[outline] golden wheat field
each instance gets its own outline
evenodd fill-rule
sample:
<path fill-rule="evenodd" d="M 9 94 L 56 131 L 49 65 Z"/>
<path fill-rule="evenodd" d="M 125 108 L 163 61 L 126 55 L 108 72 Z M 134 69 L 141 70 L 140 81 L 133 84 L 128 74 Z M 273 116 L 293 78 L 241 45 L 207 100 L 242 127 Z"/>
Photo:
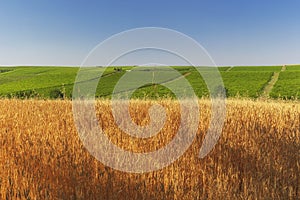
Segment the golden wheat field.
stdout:
<path fill-rule="evenodd" d="M 210 120 L 210 105 L 208 100 L 199 100 L 201 120 L 196 138 L 188 150 L 175 162 L 161 170 L 147 173 L 127 173 L 115 170 L 105 166 L 88 153 L 78 136 L 73 120 L 72 103 L 68 100 L 12 100 L 2 99 L 0 105 L 0 199 L 181 199 L 298 199 L 300 195 L 300 106 L 299 102 L 239 100 L 227 100 L 227 114 L 221 137 L 214 149 L 203 160 L 198 157 L 199 151 Z M 180 119 L 178 104 L 172 100 L 158 100 L 154 101 L 140 100 L 132 101 L 130 109 L 133 121 L 140 125 L 147 124 L 148 117 L 148 107 L 154 103 L 159 103 L 167 108 L 167 121 L 162 131 L 155 136 L 147 139 L 140 139 L 132 138 L 121 131 L 115 125 L 108 100 L 99 100 L 96 107 L 100 124 L 114 143 L 127 150 L 139 152 L 153 151 L 162 147 L 170 141 L 176 132 Z"/>

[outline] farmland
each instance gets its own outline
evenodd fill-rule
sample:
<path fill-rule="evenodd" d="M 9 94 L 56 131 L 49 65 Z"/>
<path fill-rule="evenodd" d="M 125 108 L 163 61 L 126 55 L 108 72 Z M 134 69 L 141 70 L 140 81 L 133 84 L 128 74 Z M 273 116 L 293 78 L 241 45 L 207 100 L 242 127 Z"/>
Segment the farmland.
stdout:
<path fill-rule="evenodd" d="M 227 100 L 226 120 L 221 137 L 213 151 L 201 160 L 198 155 L 210 118 L 210 103 L 206 100 L 200 100 L 201 112 L 201 121 L 195 140 L 187 151 L 179 159 L 169 166 L 157 171 L 139 174 L 132 174 L 114 170 L 102 164 L 89 154 L 80 141 L 73 121 L 71 100 L 30 100 L 4 99 L 0 102 L 0 199 L 7 199 L 297 199 L 300 192 L 300 156 L 299 150 L 300 144 L 300 123 L 299 119 L 300 105 L 296 102 L 277 101 Z M 96 105 L 97 115 L 100 124 L 113 143 L 124 149 L 137 152 L 155 151 L 169 142 L 176 132 L 176 128 L 180 121 L 180 111 L 175 101 L 166 99 L 153 101 L 147 100 L 133 100 L 131 108 L 132 119 L 138 124 L 147 123 L 147 115 L 149 106 L 158 103 L 167 108 L 167 120 L 163 129 L 155 137 L 140 139 L 133 138 L 118 129 L 111 114 L 110 104 L 109 100 L 99 100 Z"/>
<path fill-rule="evenodd" d="M 71 96 L 78 68 L 74 67 L 0 67 L 0 199 L 188 199 L 297 199 L 300 193 L 300 151 L 300 106 L 299 102 L 300 70 L 299 66 L 239 67 L 222 67 L 218 68 L 223 80 L 228 98 L 226 102 L 226 118 L 219 141 L 211 152 L 201 160 L 198 156 L 200 148 L 211 119 L 211 102 L 207 99 L 209 92 L 203 79 L 196 69 L 191 67 L 176 66 L 172 67 L 182 75 L 173 77 L 169 81 L 175 84 L 183 77 L 190 83 L 199 99 L 201 121 L 194 141 L 185 153 L 171 165 L 157 171 L 142 173 L 128 173 L 112 169 L 95 159 L 84 146 L 74 123 Z M 166 122 L 161 130 L 155 136 L 143 139 L 132 137 L 119 128 L 113 117 L 109 99 L 116 84 L 133 67 L 110 67 L 105 70 L 100 67 L 86 69 L 91 71 L 91 78 L 97 78 L 99 71 L 103 73 L 96 89 L 96 115 L 99 123 L 112 143 L 125 150 L 135 152 L 151 152 L 162 148 L 172 140 L 180 124 L 180 109 L 172 91 L 158 84 L 148 84 L 135 91 L 130 105 L 130 116 L 135 123 L 142 126 L 150 123 L 149 106 L 159 104 L 166 108 Z M 150 68 L 148 73 L 159 83 L 169 72 Z M 177 84 L 184 94 L 185 89 Z M 205 74 L 209 69 L 203 68 Z M 185 130 L 190 130 L 187 124 Z"/>
<path fill-rule="evenodd" d="M 7 97 L 28 98 L 30 97 L 46 99 L 51 98 L 71 98 L 74 82 L 79 68 L 72 67 L 3 67 L 0 70 L 0 96 Z M 287 66 L 285 71 L 281 71 L 282 66 L 260 66 L 240 67 L 218 67 L 227 92 L 227 97 L 237 97 L 256 98 L 260 97 L 263 92 L 265 86 L 267 85 L 274 73 L 280 73 L 278 81 L 275 85 L 269 96 L 272 98 L 299 99 L 300 71 L 299 66 Z M 110 67 L 105 70 L 100 67 L 90 69 L 96 73 L 103 72 L 102 77 L 98 85 L 96 93 L 96 97 L 110 97 L 115 85 L 118 81 L 131 67 Z M 174 68 L 186 78 L 192 86 L 195 92 L 198 97 L 208 97 L 209 93 L 204 80 L 195 68 L 178 66 Z M 148 85 L 137 90 L 132 97 L 137 98 L 145 98 L 170 97 L 174 96 L 171 91 L 164 87 L 159 85 Z M 163 72 L 153 69 L 153 76 L 159 76 Z"/>
<path fill-rule="evenodd" d="M 286 71 L 283 71 L 281 72 L 278 80 L 270 94 L 270 96 L 274 98 L 278 98 L 283 97 L 289 99 L 299 99 L 300 97 L 300 75 L 299 70 L 300 72 L 300 66 L 287 66 L 287 67 Z"/>

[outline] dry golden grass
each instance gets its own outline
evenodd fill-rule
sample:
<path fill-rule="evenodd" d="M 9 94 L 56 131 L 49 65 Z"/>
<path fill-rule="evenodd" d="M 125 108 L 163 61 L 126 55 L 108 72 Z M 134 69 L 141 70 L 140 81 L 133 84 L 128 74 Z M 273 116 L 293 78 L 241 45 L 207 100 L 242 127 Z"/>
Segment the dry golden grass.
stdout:
<path fill-rule="evenodd" d="M 297 199 L 300 195 L 300 109 L 299 102 L 265 102 L 246 100 L 227 100 L 227 117 L 220 140 L 211 153 L 203 159 L 199 159 L 198 155 L 203 138 L 209 122 L 210 106 L 207 100 L 200 100 L 201 114 L 201 121 L 196 139 L 186 153 L 170 166 L 155 172 L 140 174 L 131 174 L 117 171 L 105 166 L 91 156 L 83 146 L 78 136 L 73 122 L 72 105 L 69 101 L 15 100 L 0 100 L 0 199 L 7 199 Z M 123 133 L 113 124 L 109 102 L 104 100 L 97 103 L 99 121 L 113 142 L 125 149 L 138 152 L 152 151 L 162 147 L 171 140 L 175 133 L 180 119 L 178 106 L 175 101 L 168 100 L 158 101 L 167 108 L 168 120 L 162 132 L 153 138 L 145 139 L 134 139 Z M 133 101 L 131 109 L 131 114 L 135 123 L 145 125 L 149 119 L 146 108 L 155 102 L 151 101 Z"/>

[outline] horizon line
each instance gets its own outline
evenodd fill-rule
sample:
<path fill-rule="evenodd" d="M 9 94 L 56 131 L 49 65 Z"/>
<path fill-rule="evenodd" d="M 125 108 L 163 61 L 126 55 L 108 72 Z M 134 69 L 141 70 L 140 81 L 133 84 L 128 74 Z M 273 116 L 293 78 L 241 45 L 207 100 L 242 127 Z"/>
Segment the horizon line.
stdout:
<path fill-rule="evenodd" d="M 71 65 L 29 65 L 25 64 L 23 65 L 0 65 L 0 67 L 129 67 L 142 66 L 140 65 L 133 65 L 135 64 L 130 65 L 126 64 L 122 65 L 113 65 L 109 66 L 99 65 L 89 66 Z M 249 67 L 251 66 L 256 67 L 263 66 L 261 67 L 274 66 L 284 66 L 282 65 L 289 66 L 300 65 L 300 63 L 296 63 L 294 64 L 267 64 L 259 65 L 261 64 L 251 65 L 244 64 L 240 65 L 215 65 L 217 66 L 209 65 L 198 65 L 194 67 L 244 67 Z M 192 65 L 179 65 L 173 64 L 175 65 L 169 65 L 167 66 L 189 67 L 193 67 Z M 153 65 L 153 67 L 155 66 L 157 65 Z M 151 64 L 150 68 L 152 66 Z"/>

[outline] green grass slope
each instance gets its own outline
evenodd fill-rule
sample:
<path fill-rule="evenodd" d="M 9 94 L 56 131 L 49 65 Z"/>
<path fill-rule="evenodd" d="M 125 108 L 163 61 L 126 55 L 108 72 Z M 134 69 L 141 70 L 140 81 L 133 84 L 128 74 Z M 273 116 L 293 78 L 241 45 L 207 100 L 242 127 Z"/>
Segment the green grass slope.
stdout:
<path fill-rule="evenodd" d="M 77 67 L 0 67 L 0 96 L 5 97 L 9 97 L 26 98 L 30 97 L 51 98 L 60 98 L 64 97 L 71 98 L 75 79 L 79 68 Z M 288 65 L 285 71 L 281 71 L 281 66 L 275 66 L 233 67 L 222 67 L 218 68 L 222 77 L 227 93 L 228 97 L 234 97 L 238 96 L 256 98 L 260 96 L 264 88 L 271 78 L 274 72 L 280 72 L 279 78 L 270 94 L 272 98 L 284 97 L 289 98 L 299 98 L 300 82 L 300 66 L 292 66 Z M 86 70 L 91 70 L 93 78 L 99 78 L 99 72 L 103 73 L 96 91 L 96 97 L 110 97 L 117 83 L 132 67 L 110 67 L 105 70 L 100 67 L 95 68 L 89 68 Z M 199 73 L 195 68 L 186 66 L 175 66 L 174 69 L 176 70 L 190 83 L 198 97 L 209 96 L 209 92 L 203 79 Z M 171 90 L 159 84 L 148 84 L 141 87 L 133 93 L 133 97 L 139 98 L 175 97 Z M 164 72 L 153 67 L 149 73 L 159 83 L 168 72 Z M 174 80 L 170 80 L 173 84 L 177 84 L 179 89 L 184 93 L 186 89 L 181 85 L 180 78 L 174 76 Z M 202 67 L 203 72 L 209 71 L 209 68 Z M 126 85 L 133 84 L 131 88 L 135 88 L 134 81 Z"/>

